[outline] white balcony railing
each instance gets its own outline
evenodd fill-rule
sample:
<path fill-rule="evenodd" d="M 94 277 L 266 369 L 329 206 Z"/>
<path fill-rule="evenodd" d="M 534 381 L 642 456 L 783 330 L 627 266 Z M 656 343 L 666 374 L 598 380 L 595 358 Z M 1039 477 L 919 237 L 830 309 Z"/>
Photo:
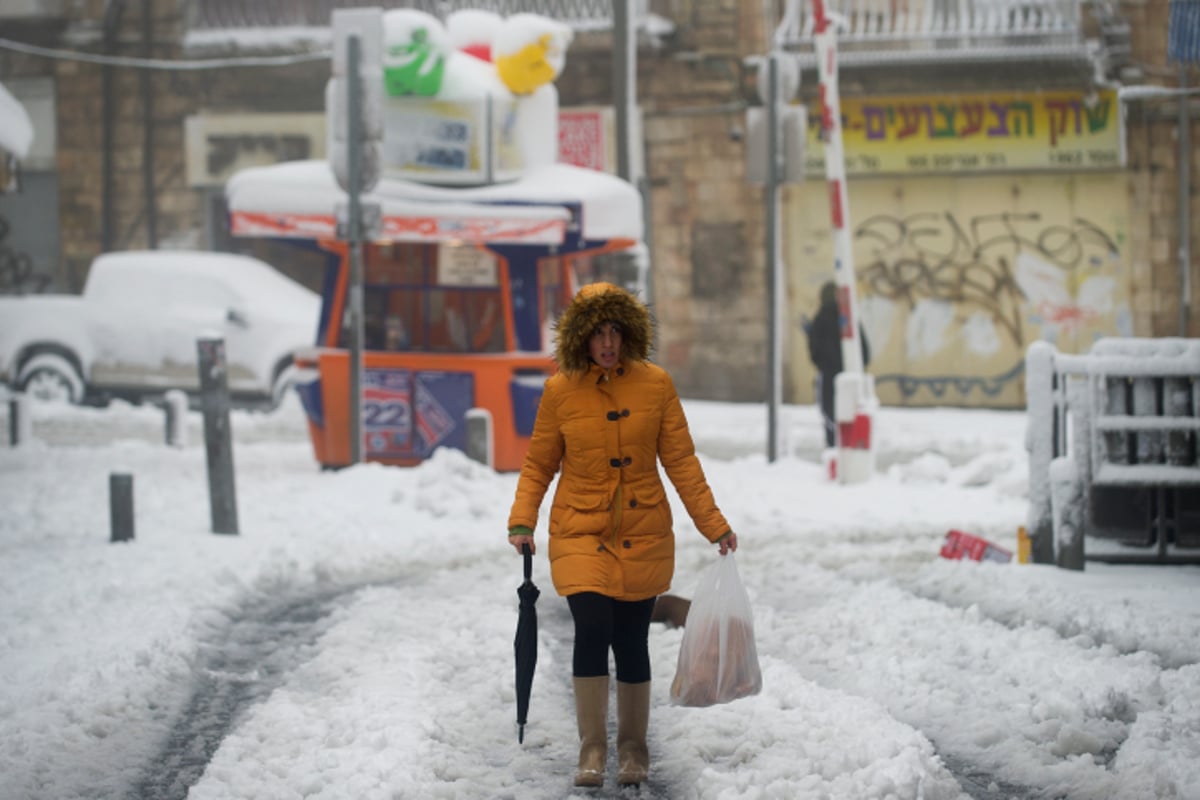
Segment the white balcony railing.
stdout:
<path fill-rule="evenodd" d="M 1024 56 L 1035 59 L 1088 59 L 1092 54 L 1083 32 L 1083 6 L 1090 0 L 829 0 L 825 7 L 838 26 L 839 49 L 844 64 L 889 63 L 912 61 L 963 61 L 996 60 Z M 783 22 L 778 35 L 781 43 L 800 54 L 802 63 L 811 59 L 814 16 L 810 0 L 782 0 Z"/>
<path fill-rule="evenodd" d="M 1011 37 L 1060 37 L 1080 34 L 1080 0 L 835 0 L 826 7 L 842 19 L 838 40 L 849 42 L 872 42 L 938 38 L 960 39 L 964 37 L 981 40 Z M 800 0 L 801 37 L 811 38 L 813 22 L 812 6 Z"/>

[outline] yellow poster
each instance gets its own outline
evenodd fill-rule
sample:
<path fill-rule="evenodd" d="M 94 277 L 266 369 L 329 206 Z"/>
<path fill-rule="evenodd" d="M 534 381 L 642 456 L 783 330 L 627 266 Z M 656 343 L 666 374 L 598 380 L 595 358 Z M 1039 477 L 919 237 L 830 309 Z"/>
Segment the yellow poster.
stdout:
<path fill-rule="evenodd" d="M 1108 170 L 1124 166 L 1124 148 L 1119 105 L 1114 90 L 1096 92 L 1068 91 L 885 96 L 841 98 L 846 175 L 851 176 L 927 173 Z M 819 107 L 810 106 L 805 168 L 810 177 L 824 176 L 824 149 L 821 139 Z"/>

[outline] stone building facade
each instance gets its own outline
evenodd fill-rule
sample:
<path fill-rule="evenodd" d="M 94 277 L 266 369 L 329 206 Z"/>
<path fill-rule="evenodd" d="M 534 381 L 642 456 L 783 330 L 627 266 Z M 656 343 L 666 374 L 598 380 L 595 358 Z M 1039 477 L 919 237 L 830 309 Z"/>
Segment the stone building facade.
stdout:
<path fill-rule="evenodd" d="M 262 137 L 267 158 L 320 156 L 324 144 L 304 120 L 321 113 L 329 61 L 302 57 L 289 64 L 146 70 L 143 61 L 101 66 L 63 51 L 166 61 L 254 57 L 305 50 L 286 43 L 208 46 L 187 37 L 189 4 L 163 0 L 134 4 L 76 0 L 52 18 L 7 19 L 6 36 L 45 50 L 0 49 L 0 81 L 11 87 L 53 87 L 54 163 L 29 171 L 32 183 L 53 183 L 53 200 L 39 193 L 38 219 L 57 214 L 54 246 L 45 246 L 46 228 L 29 227 L 55 289 L 78 290 L 91 259 L 101 251 L 151 247 L 224 248 L 219 184 L 197 185 L 187 141 L 189 117 L 279 113 L 296 126 L 289 136 Z M 654 308 L 659 324 L 657 359 L 671 371 L 685 397 L 761 402 L 767 381 L 765 194 L 746 179 L 746 110 L 758 103 L 754 59 L 767 51 L 778 18 L 767 19 L 759 0 L 665 0 L 648 4 L 675 28 L 638 46 L 636 91 L 641 120 Z M 1200 312 L 1181 313 L 1184 282 L 1180 263 L 1178 105 L 1175 98 L 1122 103 L 1125 166 L 1100 177 L 1065 173 L 856 177 L 849 180 L 853 227 L 865 242 L 864 222 L 884 214 L 912 214 L 919 196 L 1004 195 L 1003 213 L 1058 213 L 1028 207 L 1027 198 L 1072 204 L 1098 191 L 1122 196 L 1120 212 L 1100 225 L 1121 253 L 1104 276 L 1127 313 L 1070 304 L 1071 313 L 1104 317 L 1094 327 L 1052 328 L 1062 349 L 1084 349 L 1096 333 L 1153 336 L 1200 335 Z M 953 388 L 975 356 L 956 342 L 976 335 L 981 312 L 1000 333 L 1007 365 L 1047 327 L 1016 286 L 1009 285 L 1010 306 L 922 296 L 911 289 L 885 325 L 873 286 L 859 277 L 865 320 L 876 326 L 881 399 L 889 403 L 1018 406 L 1023 402 L 1018 374 L 997 361 L 981 385 L 1004 372 L 1007 385 L 991 394 Z M 842 70 L 842 100 L 958 93 L 1092 91 L 1095 76 L 1079 64 L 949 61 L 908 67 L 886 62 Z M 783 191 L 782 233 L 787 280 L 784 401 L 811 402 L 811 376 L 800 319 L 814 311 L 818 283 L 831 272 L 824 181 L 819 174 Z M 1168 86 L 1200 84 L 1197 67 L 1182 71 L 1167 58 L 1168 0 L 1125 0 L 1106 7 L 1111 18 L 1128 23 L 1128 48 L 1104 79 Z M 602 30 L 577 34 L 557 84 L 562 108 L 613 102 L 612 33 Z M 922 330 L 916 307 L 942 307 L 944 338 L 954 339 L 954 355 L 916 362 L 911 351 Z M 1190 240 L 1200 235 L 1200 209 L 1194 199 L 1200 167 L 1190 158 Z M 799 102 L 812 106 L 816 97 L 816 74 L 809 66 L 803 71 Z M 1197 246 L 1192 246 L 1189 306 L 1200 299 Z M 289 262 L 275 265 L 307 283 L 318 281 L 307 264 Z M 0 198 L 0 212 L 11 217 L 30 210 L 18 195 Z M 1085 275 L 1073 270 L 1062 279 L 1068 293 L 1077 291 Z M 1192 143 L 1200 140 L 1195 100 L 1189 118 Z M 1083 4 L 1085 22 L 1096 26 L 1091 4 Z M 1088 219 L 1108 214 L 1093 204 Z M 208 163 L 213 175 L 229 164 Z"/>

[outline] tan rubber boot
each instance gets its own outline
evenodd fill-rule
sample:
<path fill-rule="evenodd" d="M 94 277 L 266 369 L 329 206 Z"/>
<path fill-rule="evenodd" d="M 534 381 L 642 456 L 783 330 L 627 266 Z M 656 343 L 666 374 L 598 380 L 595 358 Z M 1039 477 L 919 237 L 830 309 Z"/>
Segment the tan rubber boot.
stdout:
<path fill-rule="evenodd" d="M 577 722 L 581 742 L 578 767 L 573 785 L 581 787 L 599 787 L 603 785 L 607 751 L 607 719 L 609 688 L 609 676 L 574 678 Z"/>
<path fill-rule="evenodd" d="M 619 766 L 618 783 L 623 786 L 642 784 L 648 777 L 649 757 L 646 741 L 650 701 L 650 682 L 626 683 L 617 681 L 617 692 L 618 730 L 617 739 Z"/>

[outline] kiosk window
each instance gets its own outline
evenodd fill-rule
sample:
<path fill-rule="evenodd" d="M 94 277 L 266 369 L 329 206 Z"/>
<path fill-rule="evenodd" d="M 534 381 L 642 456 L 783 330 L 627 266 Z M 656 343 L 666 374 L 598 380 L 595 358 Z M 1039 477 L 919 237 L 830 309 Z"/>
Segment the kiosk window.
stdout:
<path fill-rule="evenodd" d="M 562 257 L 548 257 L 540 260 L 538 264 L 541 299 L 543 350 L 550 350 L 553 345 L 553 326 L 569 303 L 573 296 L 574 288 L 564 280 L 566 263 Z"/>
<path fill-rule="evenodd" d="M 503 352 L 505 348 L 505 325 L 499 282 L 470 280 L 481 285 L 452 286 L 455 281 L 466 281 L 451 270 L 448 276 L 438 267 L 446 248 L 428 244 L 397 243 L 367 248 L 364 273 L 364 328 L 365 348 L 373 351 L 396 352 L 404 351 L 456 353 Z"/>
<path fill-rule="evenodd" d="M 557 256 L 544 258 L 539 261 L 539 277 L 543 317 L 551 325 L 561 314 L 580 287 L 596 282 L 608 282 L 636 292 L 639 285 L 639 269 L 633 256 L 628 250 L 592 255 Z"/>

